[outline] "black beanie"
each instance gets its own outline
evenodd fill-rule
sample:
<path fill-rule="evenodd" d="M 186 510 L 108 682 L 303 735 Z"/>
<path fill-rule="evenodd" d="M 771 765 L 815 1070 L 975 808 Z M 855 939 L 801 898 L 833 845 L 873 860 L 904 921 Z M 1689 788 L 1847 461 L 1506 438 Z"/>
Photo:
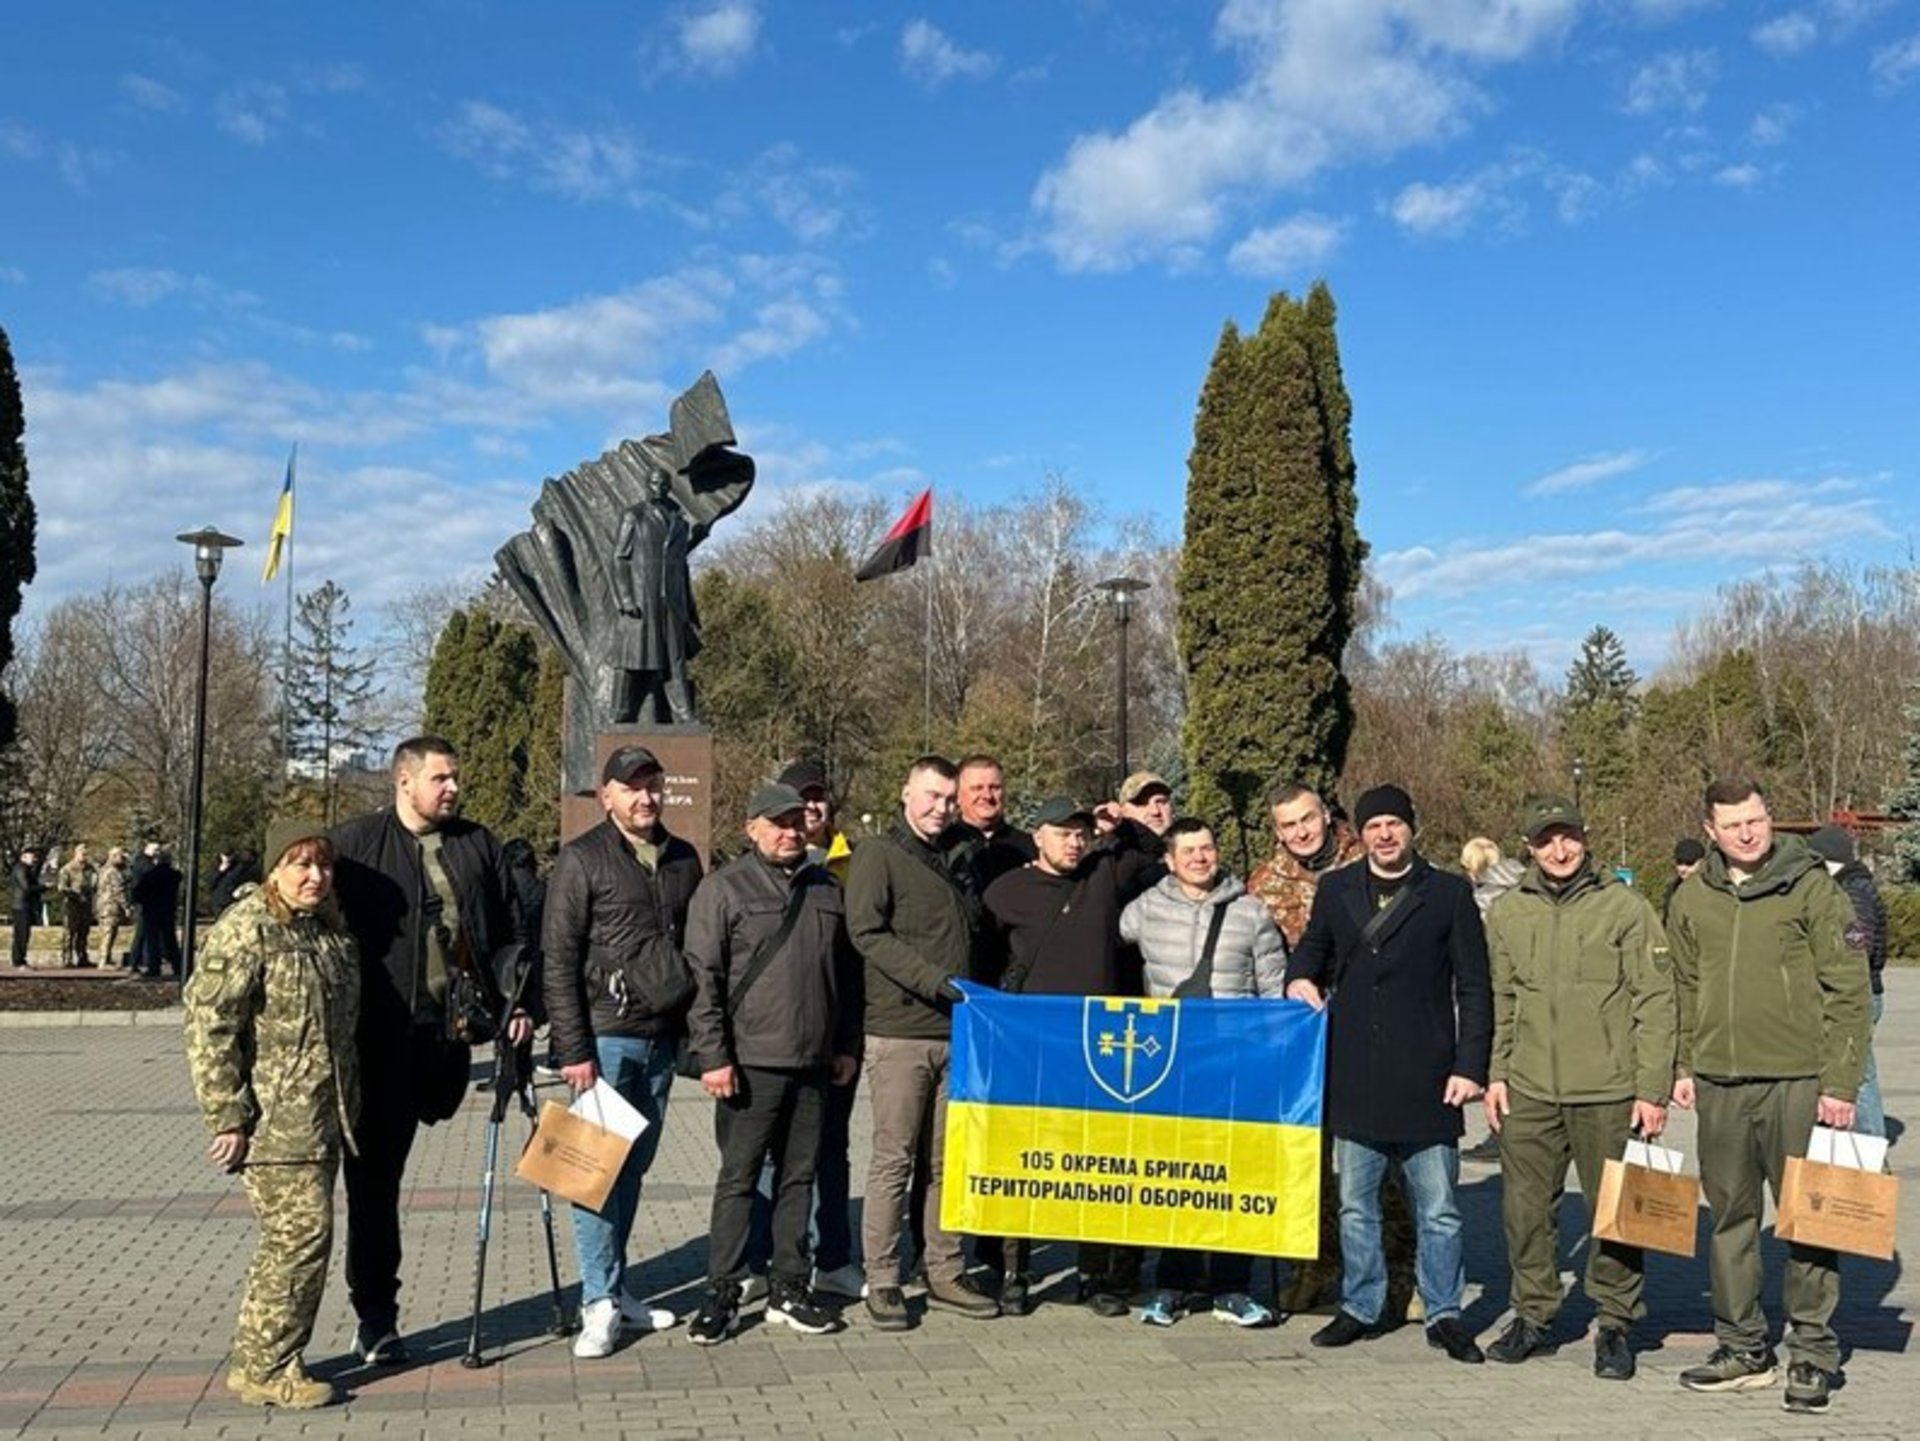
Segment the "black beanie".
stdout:
<path fill-rule="evenodd" d="M 1410 828 L 1416 825 L 1415 809 L 1408 793 L 1399 786 L 1388 784 L 1372 788 L 1361 795 L 1354 808 L 1354 821 L 1356 828 L 1363 830 L 1370 820 L 1382 816 L 1391 816 L 1404 821 Z"/>
<path fill-rule="evenodd" d="M 1677 841 L 1673 853 L 1674 863 L 1680 865 L 1696 865 L 1703 861 L 1706 853 L 1704 843 L 1699 839 L 1692 837 L 1684 837 Z"/>

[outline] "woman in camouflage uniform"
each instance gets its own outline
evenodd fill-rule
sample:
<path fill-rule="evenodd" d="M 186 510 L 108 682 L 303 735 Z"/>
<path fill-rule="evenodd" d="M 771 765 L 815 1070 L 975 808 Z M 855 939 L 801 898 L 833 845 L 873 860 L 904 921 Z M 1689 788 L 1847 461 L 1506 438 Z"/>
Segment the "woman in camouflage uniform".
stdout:
<path fill-rule="evenodd" d="M 238 1171 L 261 1230 L 233 1342 L 228 1386 L 243 1402 L 308 1410 L 340 1399 L 333 1385 L 307 1374 L 301 1359 L 321 1301 L 332 1240 L 332 1192 L 343 1146 L 350 1148 L 359 1099 L 355 1036 L 359 1006 L 359 971 L 354 943 L 342 928 L 333 892 L 334 848 L 317 822 L 275 822 L 263 854 L 274 859 L 265 882 L 222 915 L 202 945 L 184 995 L 188 1060 L 204 1118 L 213 1138 L 207 1154 L 223 1170 Z"/>

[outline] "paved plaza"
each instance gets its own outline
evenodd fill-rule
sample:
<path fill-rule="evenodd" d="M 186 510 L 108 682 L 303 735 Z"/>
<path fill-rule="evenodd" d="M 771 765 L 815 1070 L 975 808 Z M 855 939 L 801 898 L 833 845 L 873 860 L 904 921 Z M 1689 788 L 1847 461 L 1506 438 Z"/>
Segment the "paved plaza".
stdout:
<path fill-rule="evenodd" d="M 1920 1409 L 1920 1369 L 1909 1354 L 1919 1288 L 1900 1265 L 1846 1258 L 1839 1329 L 1849 1357 L 1829 1415 L 1797 1419 L 1780 1411 L 1780 1389 L 1714 1398 L 1683 1393 L 1674 1377 L 1711 1349 L 1704 1262 L 1653 1257 L 1638 1380 L 1623 1386 L 1591 1377 L 1590 1307 L 1576 1297 L 1561 1318 L 1562 1352 L 1515 1368 L 1452 1364 L 1413 1327 L 1333 1355 L 1308 1346 L 1313 1317 L 1243 1332 L 1198 1315 L 1167 1331 L 1098 1318 L 1047 1293 L 1031 1316 L 982 1322 L 935 1312 L 905 1336 L 875 1333 L 856 1304 L 842 1335 L 813 1339 L 753 1322 L 731 1343 L 693 1347 L 683 1330 L 636 1339 L 605 1361 L 575 1362 L 566 1339 L 553 1336 L 536 1192 L 503 1174 L 482 1324 L 488 1366 L 463 1369 L 486 1129 L 485 1097 L 421 1137 L 408 1178 L 403 1309 L 416 1364 L 400 1373 L 354 1370 L 338 1250 L 309 1363 L 350 1391 L 348 1405 L 317 1413 L 266 1413 L 239 1406 L 224 1392 L 225 1350 L 255 1232 L 237 1184 L 207 1166 L 173 1013 L 107 1025 L 53 1017 L 5 1017 L 0 1044 L 0 1431 L 29 1436 L 203 1436 L 802 1437 L 1373 1435 L 1418 1436 L 1621 1436 L 1912 1435 Z M 634 1241 L 643 1291 L 686 1315 L 701 1296 L 712 1149 L 710 1103 L 690 1082 L 677 1085 Z M 1469 1243 L 1469 1323 L 1487 1339 L 1507 1310 L 1496 1166 L 1462 1167 Z M 1920 975 L 1895 970 L 1878 1049 L 1894 1116 L 1920 1113 Z M 1920 1236 L 1920 1194 L 1909 1177 L 1902 1200 L 1903 1239 Z M 577 1295 L 565 1208 L 557 1224 L 568 1308 Z M 1564 1230 L 1565 1257 L 1578 1255 L 1585 1217 L 1576 1204 Z M 865 1103 L 856 1118 L 856 1189 L 864 1173 Z M 1058 1284 L 1070 1259 L 1062 1247 L 1040 1251 Z M 526 1131 L 518 1116 L 508 1121 L 505 1172 Z M 1769 1238 L 1769 1298 L 1777 1296 L 1779 1250 Z M 1691 1150 L 1692 1119 L 1680 1114 L 1675 1134 Z"/>

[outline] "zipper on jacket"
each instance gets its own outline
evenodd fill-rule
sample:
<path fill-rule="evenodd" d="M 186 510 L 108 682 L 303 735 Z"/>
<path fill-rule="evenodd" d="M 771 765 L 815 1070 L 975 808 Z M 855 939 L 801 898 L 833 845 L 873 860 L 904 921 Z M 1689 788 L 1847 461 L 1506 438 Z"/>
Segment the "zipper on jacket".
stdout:
<path fill-rule="evenodd" d="M 1726 1023 L 1730 1079 L 1736 1079 L 1744 1074 L 1738 1063 L 1736 1048 L 1735 999 L 1738 988 L 1737 976 L 1740 957 L 1740 942 L 1741 920 L 1744 903 L 1739 893 L 1739 884 L 1735 883 L 1732 895 L 1733 919 L 1729 950 L 1729 962 L 1727 980 Z"/>
<path fill-rule="evenodd" d="M 1559 1104 L 1562 1099 L 1557 1013 L 1557 996 L 1560 980 L 1557 968 L 1548 970 L 1549 982 L 1547 988 L 1550 1067 L 1555 1103 Z M 1551 914 L 1549 965 L 1561 954 L 1560 947 L 1561 906 L 1558 901 L 1550 898 L 1548 902 Z"/>

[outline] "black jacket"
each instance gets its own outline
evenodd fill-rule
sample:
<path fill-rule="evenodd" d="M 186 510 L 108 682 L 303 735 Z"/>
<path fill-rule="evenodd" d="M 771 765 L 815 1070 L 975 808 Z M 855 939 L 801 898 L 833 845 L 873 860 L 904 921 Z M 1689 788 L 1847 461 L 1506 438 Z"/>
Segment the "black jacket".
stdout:
<path fill-rule="evenodd" d="M 263 878 L 258 864 L 250 854 L 240 853 L 234 856 L 227 868 L 216 872 L 209 887 L 209 911 L 217 917 L 235 903 L 237 890 L 244 885 L 261 883 Z"/>
<path fill-rule="evenodd" d="M 1119 938 L 1119 916 L 1144 875 L 1160 873 L 1160 862 L 1139 849 L 1120 849 L 1104 843 L 1090 851 L 1070 876 L 1059 876 L 1031 865 L 1002 875 L 988 890 L 984 904 L 995 926 L 996 959 L 1005 962 L 995 982 L 1004 989 L 1028 994 L 1103 995 L 1139 995 L 1138 974 L 1123 963 L 1129 951 Z"/>
<path fill-rule="evenodd" d="M 38 918 L 44 897 L 38 864 L 31 866 L 17 861 L 10 870 L 9 877 L 11 912 L 16 917 L 24 915 Z"/>
<path fill-rule="evenodd" d="M 555 1054 L 563 1067 L 596 1059 L 595 1037 L 678 1037 L 693 993 L 693 979 L 682 954 L 689 906 L 703 869 L 691 844 L 662 830 L 658 868 L 647 871 L 610 818 L 561 847 L 548 880 L 543 919 L 544 991 Z"/>
<path fill-rule="evenodd" d="M 1463 1131 L 1462 1111 L 1442 1101 L 1446 1078 L 1457 1074 L 1484 1086 L 1487 1081 L 1492 1037 L 1491 985 L 1484 929 L 1469 883 L 1417 857 L 1396 901 L 1371 943 L 1362 934 L 1374 914 L 1365 862 L 1328 872 L 1318 886 L 1305 932 L 1287 967 L 1287 981 L 1307 978 L 1329 990 L 1326 1124 L 1334 1135 L 1368 1142 L 1425 1144 L 1458 1139 Z"/>
<path fill-rule="evenodd" d="M 1845 864 L 1833 877 L 1853 905 L 1857 924 L 1864 933 L 1865 947 L 1869 964 L 1871 988 L 1874 994 L 1884 993 L 1883 973 L 1887 956 L 1887 918 L 1883 902 L 1871 873 L 1863 863 L 1855 860 Z"/>
<path fill-rule="evenodd" d="M 991 836 L 962 820 L 953 824 L 941 835 L 939 844 L 946 857 L 949 868 L 974 894 L 981 897 L 1002 876 L 1036 860 L 1037 850 L 1029 832 L 1005 824 Z"/>
<path fill-rule="evenodd" d="M 822 867 L 803 863 L 789 876 L 751 850 L 704 878 L 694 895 L 687 923 L 686 950 L 698 990 L 688 1017 L 689 1044 L 703 1072 L 729 1063 L 768 1068 L 810 1068 L 827 1065 L 835 1055 L 859 1056 L 862 1015 L 860 1003 L 860 959 L 848 938 L 841 890 Z M 727 1004 L 757 950 L 780 929 L 789 899 L 797 893 L 800 908 L 788 938 L 768 960 L 729 1020 Z"/>
<path fill-rule="evenodd" d="M 407 1044 L 415 1026 L 438 1027 L 443 1016 L 426 987 L 425 900 L 431 892 L 419 841 L 389 808 L 341 823 L 333 832 L 336 855 L 336 891 L 348 929 L 359 945 L 362 985 L 359 1031 L 363 1066 L 370 1074 L 384 1074 L 382 1061 Z M 499 949 L 520 940 L 507 901 L 508 883 L 499 845 L 487 827 L 457 817 L 440 826 L 442 861 L 456 894 L 461 925 L 476 972 L 489 992 L 493 992 L 490 961 Z"/>
<path fill-rule="evenodd" d="M 129 893 L 132 903 L 140 909 L 148 924 L 164 928 L 173 925 L 181 898 L 182 873 L 169 863 L 154 861 L 131 884 Z"/>
<path fill-rule="evenodd" d="M 946 1040 L 951 1034 L 951 1003 L 938 994 L 944 980 L 978 978 L 981 909 L 964 885 L 949 872 L 941 851 L 923 841 L 897 815 L 888 831 L 855 847 L 846 882 L 845 899 L 848 930 L 865 963 L 865 1031 L 889 1038 Z"/>

